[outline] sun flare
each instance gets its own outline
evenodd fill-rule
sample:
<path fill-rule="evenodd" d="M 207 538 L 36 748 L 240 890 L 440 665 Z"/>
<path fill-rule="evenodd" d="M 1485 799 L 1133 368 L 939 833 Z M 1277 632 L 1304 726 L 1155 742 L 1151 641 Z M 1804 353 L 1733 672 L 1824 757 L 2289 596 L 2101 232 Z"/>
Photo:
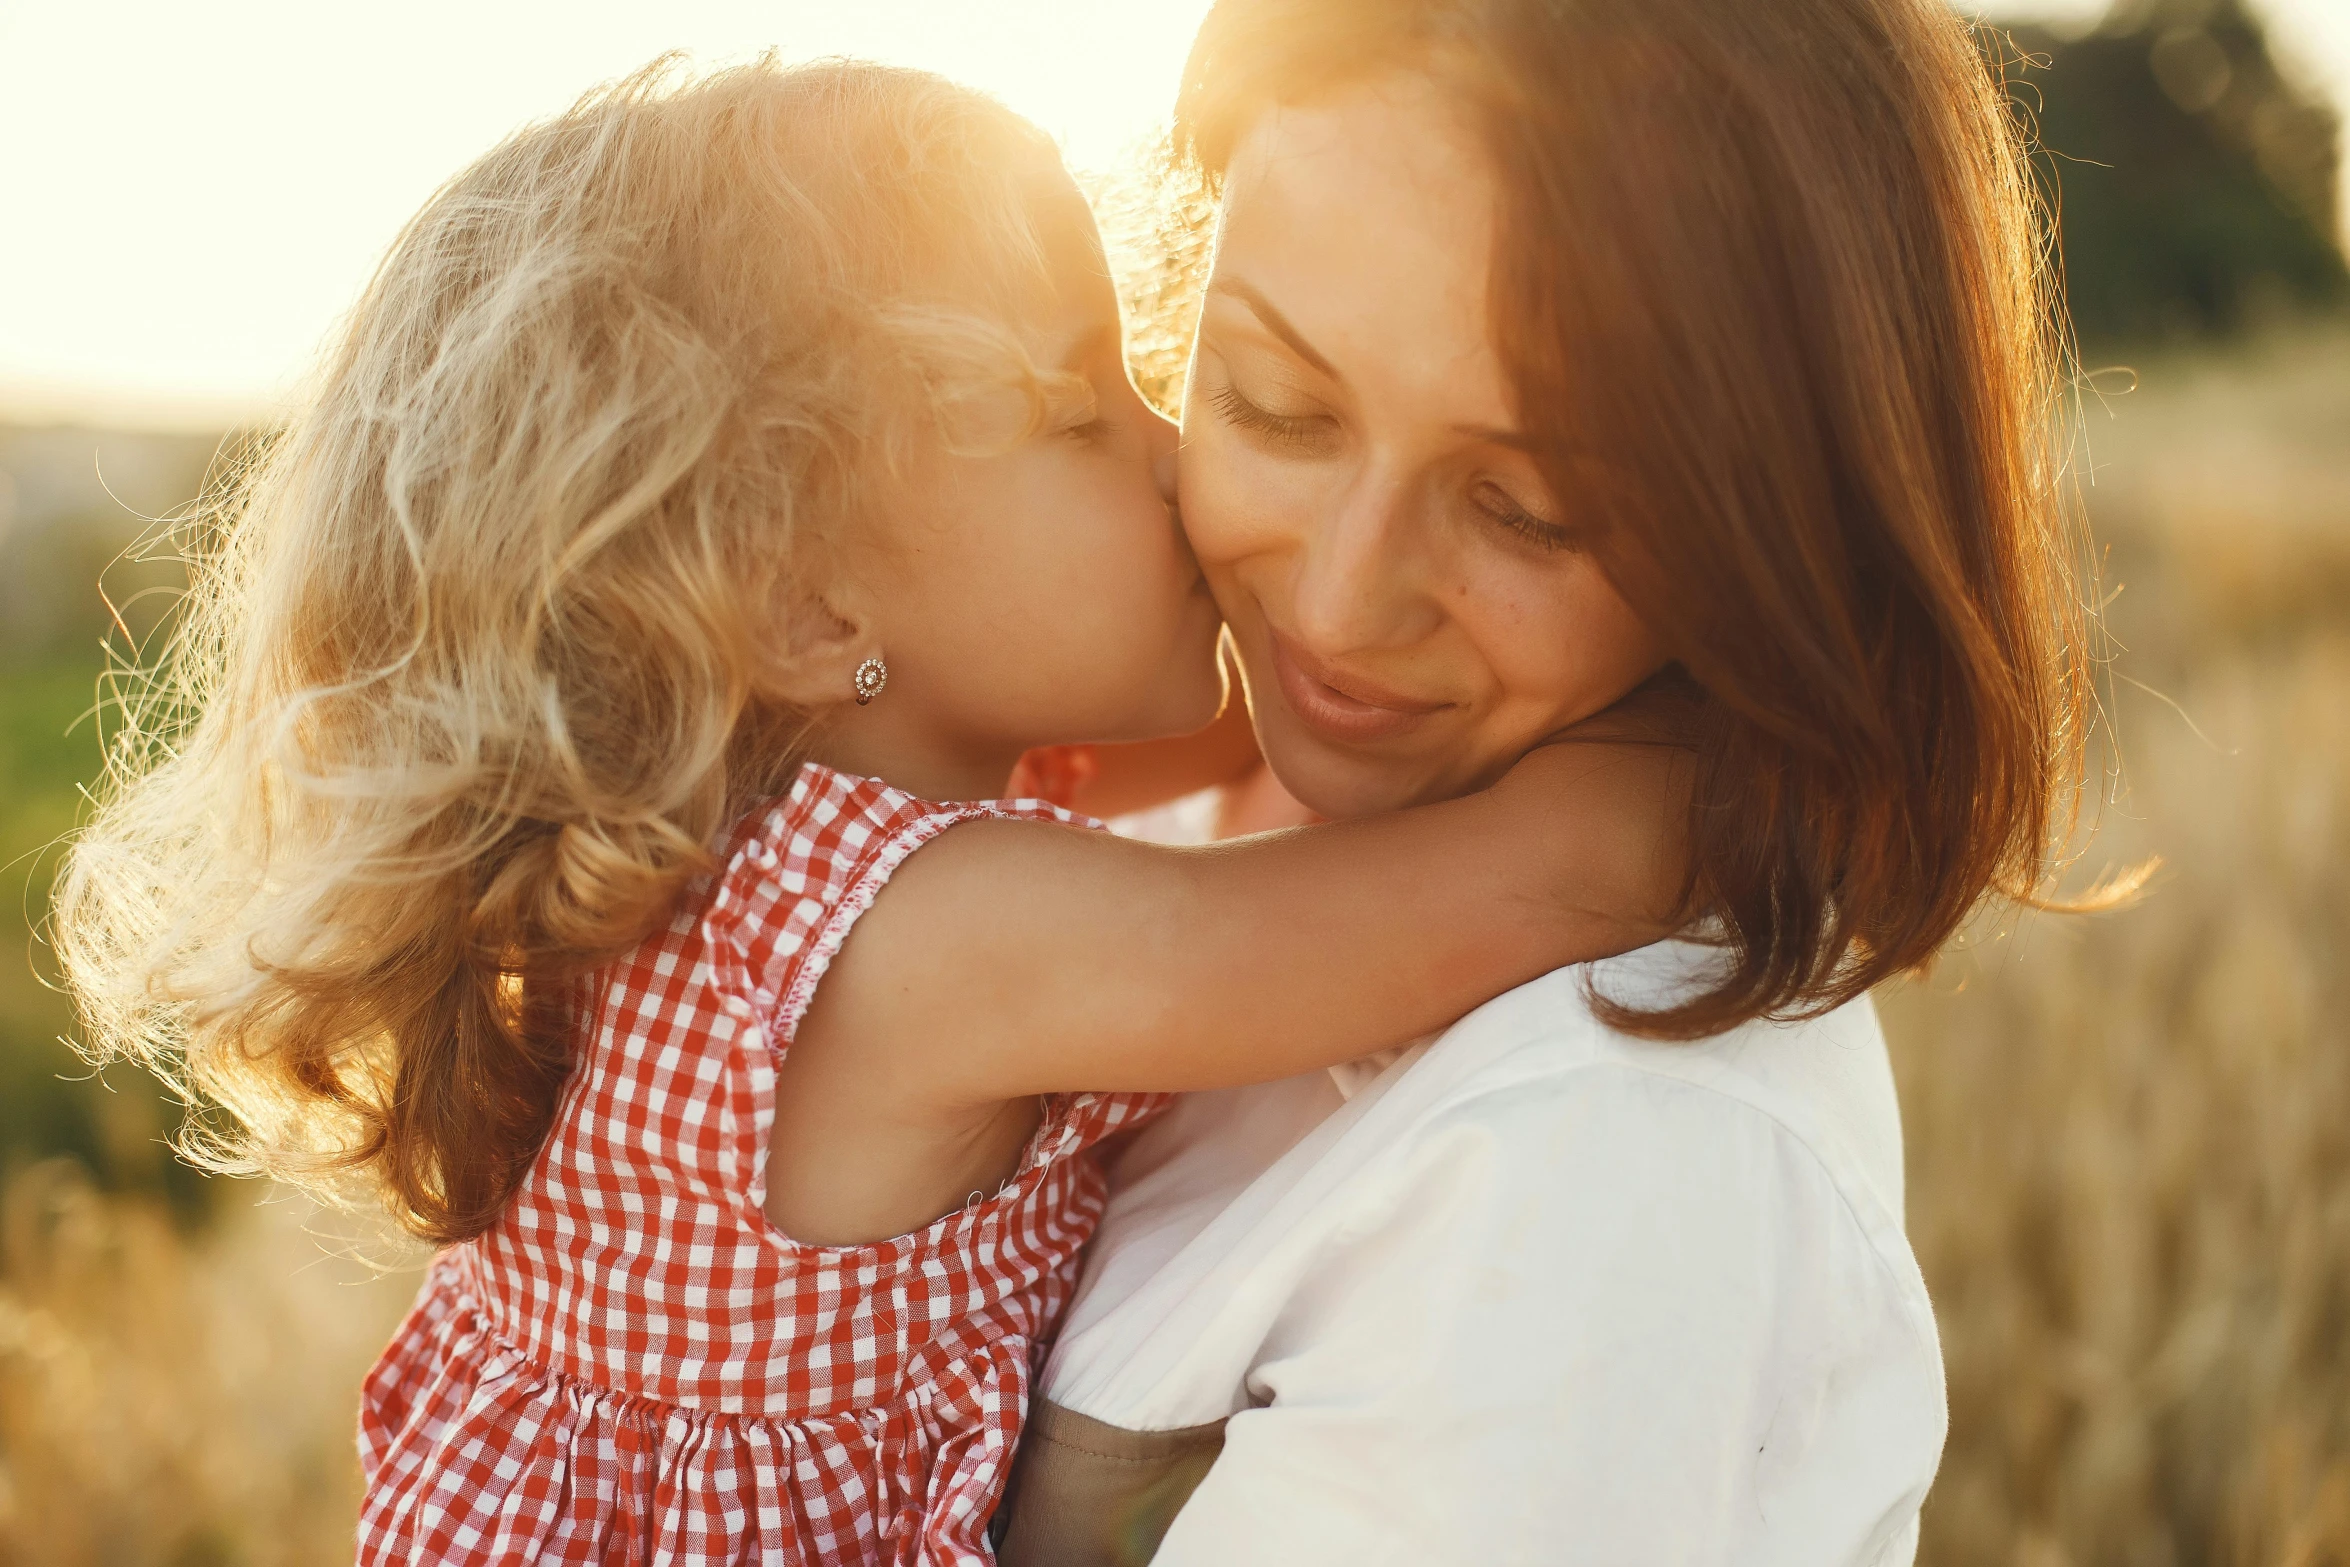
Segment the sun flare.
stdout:
<path fill-rule="evenodd" d="M 593 0 L 563 6 L 427 0 L 399 11 L 266 0 L 197 8 L 139 0 L 122 7 L 28 6 L 0 8 L 0 144 L 16 150 L 0 191 L 23 226 L 0 251 L 0 414 L 203 427 L 264 412 L 287 395 L 402 223 L 438 184 L 509 131 L 669 49 L 711 65 L 777 48 L 787 59 L 846 54 L 932 69 L 992 91 L 1059 139 L 1077 168 L 1101 168 L 1162 121 L 1206 0 L 856 0 L 685 0 L 666 6 Z"/>

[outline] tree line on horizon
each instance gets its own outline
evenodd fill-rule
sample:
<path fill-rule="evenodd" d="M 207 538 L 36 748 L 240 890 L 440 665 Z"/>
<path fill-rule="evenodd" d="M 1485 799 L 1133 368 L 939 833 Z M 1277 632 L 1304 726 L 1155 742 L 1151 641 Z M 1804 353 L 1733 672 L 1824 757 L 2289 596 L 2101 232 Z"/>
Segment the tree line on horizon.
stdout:
<path fill-rule="evenodd" d="M 2258 14 L 2242 0 L 2116 0 L 2099 24 L 2078 35 L 2028 23 L 1986 30 L 1985 42 L 2031 135 L 2040 193 L 2056 214 L 2069 313 L 2081 341 L 2094 347 L 2152 345 L 2232 334 L 2300 313 L 2337 308 L 2349 294 L 2338 207 L 2341 114 L 2279 60 Z"/>

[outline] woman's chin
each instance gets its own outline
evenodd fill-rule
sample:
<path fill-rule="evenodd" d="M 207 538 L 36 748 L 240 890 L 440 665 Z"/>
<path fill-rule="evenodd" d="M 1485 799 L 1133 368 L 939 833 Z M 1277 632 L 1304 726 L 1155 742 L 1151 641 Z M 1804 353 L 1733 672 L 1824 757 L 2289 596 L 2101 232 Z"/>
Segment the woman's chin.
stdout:
<path fill-rule="evenodd" d="M 1366 756 L 1299 733 L 1265 733 L 1267 726 L 1260 726 L 1260 738 L 1268 768 L 1287 793 L 1322 819 L 1337 821 L 1369 816 L 1444 797 L 1419 770 L 1389 758 Z"/>

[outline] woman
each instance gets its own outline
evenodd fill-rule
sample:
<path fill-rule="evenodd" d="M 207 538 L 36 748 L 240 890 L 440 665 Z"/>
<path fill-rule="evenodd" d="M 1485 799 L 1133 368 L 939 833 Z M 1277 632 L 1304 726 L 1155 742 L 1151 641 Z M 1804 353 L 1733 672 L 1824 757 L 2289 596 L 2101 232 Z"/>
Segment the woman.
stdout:
<path fill-rule="evenodd" d="M 1867 987 L 1925 962 L 1987 894 L 2031 895 L 2078 765 L 2084 638 L 2046 435 L 2057 352 L 2012 128 L 1963 25 L 1932 0 L 1220 0 L 1194 48 L 1179 109 L 1179 143 L 1220 193 L 1219 239 L 1187 391 L 1181 480 L 1186 523 L 1233 632 L 1265 761 L 1305 809 L 1345 817 L 1476 789 L 1538 741 L 1643 691 L 1693 757 L 1691 937 L 1525 986 L 1398 1055 L 1259 1089 L 1194 1097 L 1128 1149 L 1006 1507 L 1010 1567 L 1137 1560 L 1188 1563 L 1906 1562 L 1946 1420 L 1934 1321 L 1904 1235 L 1898 1113 Z"/>

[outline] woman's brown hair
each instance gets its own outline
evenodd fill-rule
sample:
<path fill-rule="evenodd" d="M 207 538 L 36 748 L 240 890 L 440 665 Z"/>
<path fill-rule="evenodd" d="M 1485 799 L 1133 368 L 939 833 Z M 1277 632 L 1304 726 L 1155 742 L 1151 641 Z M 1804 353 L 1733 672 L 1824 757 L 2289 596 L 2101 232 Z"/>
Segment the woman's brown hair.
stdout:
<path fill-rule="evenodd" d="M 2070 824 L 2093 688 L 2076 516 L 2062 484 L 2063 339 L 2016 121 L 1966 22 L 1932 0 L 1219 0 L 1195 43 L 1178 106 L 1177 149 L 1212 181 L 1259 114 L 1384 72 L 1420 71 L 1447 87 L 1478 126 L 1501 183 L 1491 326 L 1548 479 L 1621 593 L 1666 641 L 1690 697 L 1692 908 L 1719 923 L 1728 957 L 1716 984 L 1664 1010 L 1613 1019 L 1657 1037 L 1697 1037 L 1749 1019 L 1824 1011 L 1930 959 L 1988 893 L 2034 899 Z"/>

